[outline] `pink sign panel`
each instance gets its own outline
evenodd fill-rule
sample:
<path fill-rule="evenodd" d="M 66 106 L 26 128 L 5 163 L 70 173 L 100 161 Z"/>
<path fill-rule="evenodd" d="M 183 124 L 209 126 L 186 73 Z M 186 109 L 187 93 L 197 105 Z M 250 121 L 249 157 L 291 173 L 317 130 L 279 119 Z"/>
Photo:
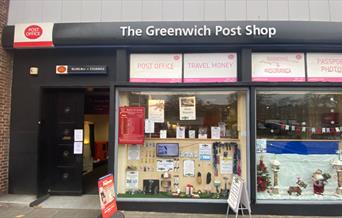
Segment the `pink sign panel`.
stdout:
<path fill-rule="evenodd" d="M 305 82 L 305 64 L 304 53 L 252 53 L 252 81 L 259 82 Z"/>
<path fill-rule="evenodd" d="M 197 82 L 202 83 L 225 82 L 237 82 L 237 57 L 236 53 L 202 53 L 198 54 L 184 54 L 184 83 L 195 83 Z"/>
<path fill-rule="evenodd" d="M 141 83 L 145 82 L 146 83 L 152 82 L 153 83 L 182 83 L 182 54 L 130 54 L 130 82 L 134 82 Z"/>
<path fill-rule="evenodd" d="M 342 54 L 340 53 L 307 53 L 307 63 L 308 81 L 311 82 L 342 82 Z"/>

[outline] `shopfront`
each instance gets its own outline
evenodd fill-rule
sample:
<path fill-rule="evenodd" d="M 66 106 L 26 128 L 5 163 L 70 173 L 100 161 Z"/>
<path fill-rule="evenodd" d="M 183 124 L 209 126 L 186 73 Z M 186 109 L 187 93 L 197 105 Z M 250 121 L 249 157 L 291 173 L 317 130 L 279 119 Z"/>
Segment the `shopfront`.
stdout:
<path fill-rule="evenodd" d="M 328 215 L 341 215 L 340 207 L 342 202 L 342 116 L 342 40 L 335 36 L 341 35 L 338 24 L 332 24 L 296 22 L 187 22 L 181 23 L 170 22 L 166 23 L 123 23 L 53 24 L 52 43 L 45 43 L 46 49 L 32 48 L 22 42 L 13 44 L 15 30 L 9 26 L 4 30 L 3 45 L 14 52 L 14 67 L 12 119 L 10 189 L 12 193 L 64 194 L 85 194 L 79 174 L 85 171 L 86 157 L 75 152 L 64 166 L 47 161 L 46 155 L 56 155 L 53 149 L 44 149 L 43 144 L 59 144 L 62 163 L 67 155 L 63 149 L 75 148 L 75 132 L 64 129 L 81 129 L 88 136 L 93 124 L 99 129 L 98 143 L 106 144 L 105 154 L 97 154 L 108 161 L 108 172 L 114 173 L 119 209 L 206 213 L 224 213 L 233 175 L 239 175 L 245 180 L 252 205 L 252 211 L 259 214 Z M 64 127 L 49 125 L 35 126 L 38 121 L 53 122 L 57 125 L 65 125 L 57 118 L 52 119 L 51 111 L 59 107 L 64 115 L 74 108 L 62 107 L 63 102 L 72 102 L 76 109 L 75 126 Z M 17 160 L 26 165 L 30 161 L 22 156 L 23 152 L 27 152 L 37 160 L 30 169 L 34 172 L 27 185 L 20 181 L 20 172 L 26 168 L 13 163 Z M 63 141 L 44 140 L 53 134 L 54 128 L 60 128 Z M 90 138 L 82 140 L 84 150 L 89 143 Z M 32 118 L 21 120 L 28 113 L 32 114 Z M 38 74 L 30 74 L 34 67 L 38 70 Z M 22 107 L 27 100 L 31 102 L 27 107 Z M 50 99 L 63 99 L 56 102 Z"/>

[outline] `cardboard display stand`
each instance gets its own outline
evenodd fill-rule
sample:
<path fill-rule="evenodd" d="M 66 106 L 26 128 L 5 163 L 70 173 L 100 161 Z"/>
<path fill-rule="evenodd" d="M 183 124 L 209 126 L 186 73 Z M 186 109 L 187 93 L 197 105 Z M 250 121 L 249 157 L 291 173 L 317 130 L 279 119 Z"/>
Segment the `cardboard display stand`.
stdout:
<path fill-rule="evenodd" d="M 243 210 L 248 210 L 249 216 L 250 218 L 251 216 L 251 211 L 249 198 L 246 185 L 244 180 L 240 177 L 234 174 L 231 187 L 229 195 L 227 202 L 228 203 L 226 217 L 227 218 L 229 213 L 230 207 L 236 214 L 235 218 L 236 217 L 238 216 L 239 210 L 241 211 L 242 215 L 244 215 Z"/>

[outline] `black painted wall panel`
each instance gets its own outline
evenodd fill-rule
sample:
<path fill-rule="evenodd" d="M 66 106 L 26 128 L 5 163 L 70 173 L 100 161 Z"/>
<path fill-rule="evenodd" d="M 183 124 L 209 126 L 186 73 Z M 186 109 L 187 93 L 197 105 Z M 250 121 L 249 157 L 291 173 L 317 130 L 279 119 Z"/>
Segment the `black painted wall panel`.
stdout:
<path fill-rule="evenodd" d="M 116 51 L 112 49 L 57 49 L 55 50 L 46 50 L 16 51 L 14 59 L 12 95 L 11 124 L 10 156 L 9 181 L 9 192 L 20 194 L 35 194 L 37 191 L 37 176 L 38 164 L 37 164 L 39 128 L 38 123 L 40 115 L 40 99 L 42 87 L 104 87 L 109 88 L 116 78 Z M 60 64 L 86 65 L 84 64 L 104 65 L 108 65 L 108 75 L 75 75 L 71 76 L 55 74 L 55 67 Z M 34 66 L 39 68 L 39 76 L 34 76 L 29 75 L 29 69 Z"/>

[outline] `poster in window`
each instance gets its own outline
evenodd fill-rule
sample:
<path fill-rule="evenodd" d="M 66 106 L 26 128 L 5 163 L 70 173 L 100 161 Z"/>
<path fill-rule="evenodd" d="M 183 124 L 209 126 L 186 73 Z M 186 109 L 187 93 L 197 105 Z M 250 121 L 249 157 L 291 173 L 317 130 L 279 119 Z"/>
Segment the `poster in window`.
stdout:
<path fill-rule="evenodd" d="M 164 113 L 165 101 L 163 100 L 155 100 L 149 99 L 148 102 L 148 119 L 155 122 L 156 123 L 164 123 Z"/>
<path fill-rule="evenodd" d="M 199 82 L 203 83 L 222 82 L 237 82 L 237 53 L 195 53 L 193 54 L 184 54 L 184 83 L 192 83 Z"/>
<path fill-rule="evenodd" d="M 153 121 L 149 119 L 145 119 L 145 133 L 154 133 L 155 131 L 154 125 L 154 121 Z"/>
<path fill-rule="evenodd" d="M 180 116 L 180 120 L 196 120 L 196 100 L 195 96 L 191 96 L 193 97 L 181 97 L 179 98 Z"/>
<path fill-rule="evenodd" d="M 311 82 L 342 82 L 342 54 L 338 53 L 307 53 L 307 65 L 308 81 Z"/>
<path fill-rule="evenodd" d="M 119 144 L 144 144 L 144 124 L 145 120 L 144 115 L 145 111 L 144 107 L 120 107 L 119 110 Z"/>
<path fill-rule="evenodd" d="M 305 62 L 304 53 L 252 53 L 252 81 L 259 82 L 305 82 Z"/>

